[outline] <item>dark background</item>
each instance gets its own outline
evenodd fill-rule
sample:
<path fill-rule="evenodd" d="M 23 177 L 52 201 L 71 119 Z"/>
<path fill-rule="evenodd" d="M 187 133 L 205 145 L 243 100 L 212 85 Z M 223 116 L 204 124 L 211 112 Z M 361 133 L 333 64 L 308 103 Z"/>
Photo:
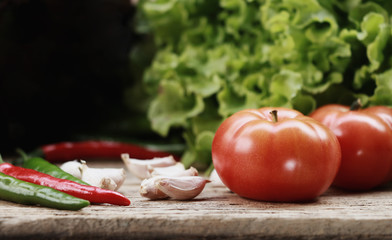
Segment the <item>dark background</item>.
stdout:
<path fill-rule="evenodd" d="M 132 122 L 134 112 L 124 100 L 124 89 L 132 88 L 136 80 L 130 67 L 129 52 L 137 38 L 133 33 L 131 25 L 135 10 L 128 0 L 0 0 L 0 153 L 11 153 L 18 147 L 28 151 L 42 144 L 79 139 L 85 136 L 105 135 L 119 137 L 133 133 L 123 129 L 137 124 Z"/>

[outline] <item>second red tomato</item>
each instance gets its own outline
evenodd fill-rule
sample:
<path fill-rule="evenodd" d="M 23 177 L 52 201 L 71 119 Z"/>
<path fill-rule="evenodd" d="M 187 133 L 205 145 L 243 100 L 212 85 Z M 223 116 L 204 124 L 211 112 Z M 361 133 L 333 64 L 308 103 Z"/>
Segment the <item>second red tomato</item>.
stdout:
<path fill-rule="evenodd" d="M 340 142 L 342 154 L 342 161 L 340 169 L 333 184 L 336 186 L 349 190 L 369 190 L 392 180 L 392 109 L 384 106 L 380 106 L 370 107 L 366 109 L 350 110 L 349 106 L 335 105 L 327 105 L 321 107 L 311 114 L 312 117 L 320 121 L 330 128 L 335 134 Z"/>

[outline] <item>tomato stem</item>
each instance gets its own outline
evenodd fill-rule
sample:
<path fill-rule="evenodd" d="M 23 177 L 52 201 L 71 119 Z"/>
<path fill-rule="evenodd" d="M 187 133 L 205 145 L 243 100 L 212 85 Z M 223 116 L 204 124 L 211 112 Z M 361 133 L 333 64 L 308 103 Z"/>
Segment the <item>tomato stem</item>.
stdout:
<path fill-rule="evenodd" d="M 272 115 L 272 119 L 274 123 L 278 122 L 278 113 L 277 115 L 278 111 L 277 110 L 273 110 L 269 113 Z"/>
<path fill-rule="evenodd" d="M 362 104 L 360 99 L 359 98 L 357 99 L 351 104 L 350 109 L 351 110 L 353 111 L 358 110 L 361 108 L 362 108 Z"/>

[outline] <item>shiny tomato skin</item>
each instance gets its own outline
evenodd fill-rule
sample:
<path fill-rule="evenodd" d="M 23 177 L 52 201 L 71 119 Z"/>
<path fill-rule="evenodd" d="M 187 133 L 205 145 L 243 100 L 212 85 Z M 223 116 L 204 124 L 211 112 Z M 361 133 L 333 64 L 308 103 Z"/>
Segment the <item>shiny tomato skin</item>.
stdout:
<path fill-rule="evenodd" d="M 353 110 L 346 106 L 333 104 L 321 107 L 315 110 L 310 116 L 323 123 L 333 131 L 340 142 L 342 154 L 342 160 L 340 169 L 334 181 L 333 185 L 347 190 L 360 191 L 366 191 L 374 188 L 392 180 L 392 109 L 384 106 L 380 106 L 370 107 L 365 109 Z"/>
<path fill-rule="evenodd" d="M 223 122 L 218 129 L 213 140 L 212 149 L 212 157 L 214 166 L 223 183 L 232 191 L 243 197 L 263 201 L 292 202 L 309 201 L 316 198 L 327 190 L 333 181 L 340 165 L 341 154 L 339 144 L 333 133 L 319 122 L 294 110 L 283 108 L 267 108 L 243 110 L 232 115 Z M 270 112 L 277 109 L 278 121 L 274 123 Z"/>

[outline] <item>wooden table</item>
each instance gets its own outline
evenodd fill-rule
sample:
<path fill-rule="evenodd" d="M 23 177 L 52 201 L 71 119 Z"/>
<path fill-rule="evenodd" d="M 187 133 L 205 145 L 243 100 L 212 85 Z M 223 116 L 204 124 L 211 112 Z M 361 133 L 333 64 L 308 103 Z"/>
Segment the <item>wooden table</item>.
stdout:
<path fill-rule="evenodd" d="M 25 206 L 4 201 L 0 201 L 0 239 L 152 239 L 306 239 L 392 239 L 392 185 L 369 193 L 349 193 L 331 189 L 317 200 L 313 202 L 299 204 L 291 203 L 277 203 L 259 202 L 241 198 L 224 188 L 218 188 L 208 185 L 200 196 L 191 201 L 181 201 L 165 200 L 153 201 L 140 197 L 138 192 L 140 181 L 127 172 L 127 179 L 119 191 L 123 193 L 131 199 L 131 205 L 126 207 L 107 205 L 93 205 L 76 212 L 56 210 L 41 207 Z M 115 167 L 124 167 L 119 161 L 110 163 L 98 162 L 87 163 L 92 167 L 106 166 Z"/>

